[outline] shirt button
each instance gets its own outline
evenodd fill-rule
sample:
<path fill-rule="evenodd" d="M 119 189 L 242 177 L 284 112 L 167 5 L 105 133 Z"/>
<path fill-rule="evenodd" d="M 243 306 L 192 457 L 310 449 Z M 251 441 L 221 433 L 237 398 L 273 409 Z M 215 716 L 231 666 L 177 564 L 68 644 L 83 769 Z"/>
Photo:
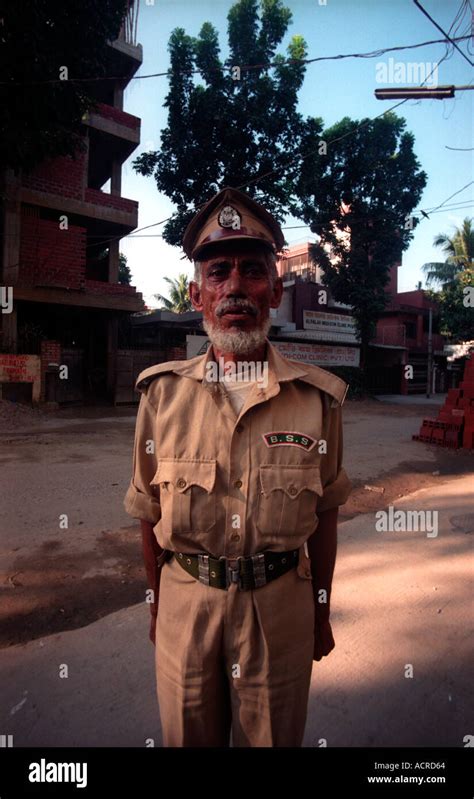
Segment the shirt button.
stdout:
<path fill-rule="evenodd" d="M 236 542 L 240 541 L 240 535 L 236 533 L 231 536 L 231 541 L 235 541 Z"/>
<path fill-rule="evenodd" d="M 290 485 L 288 489 L 289 493 L 289 494 L 293 496 L 297 494 L 297 489 L 294 485 Z"/>
<path fill-rule="evenodd" d="M 241 480 L 236 480 L 234 483 L 234 487 L 238 489 L 242 487 L 243 484 Z"/>
<path fill-rule="evenodd" d="M 239 424 L 238 424 L 235 429 L 237 433 L 239 433 L 243 432 L 244 428 L 243 425 Z"/>
<path fill-rule="evenodd" d="M 186 486 L 186 482 L 183 478 L 179 478 L 177 481 L 177 487 L 179 488 L 183 488 Z"/>

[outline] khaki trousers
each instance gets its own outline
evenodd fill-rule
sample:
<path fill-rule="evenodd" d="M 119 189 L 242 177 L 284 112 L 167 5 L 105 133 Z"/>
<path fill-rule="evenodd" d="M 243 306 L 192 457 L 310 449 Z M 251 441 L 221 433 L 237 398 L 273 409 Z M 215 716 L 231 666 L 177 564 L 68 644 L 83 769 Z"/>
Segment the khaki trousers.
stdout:
<path fill-rule="evenodd" d="M 252 591 L 241 591 L 233 584 L 227 591 L 203 585 L 183 570 L 174 557 L 162 567 L 155 650 L 156 678 L 164 747 L 228 747 L 231 732 L 233 747 L 260 747 L 301 746 L 305 727 L 312 666 L 314 635 L 314 603 L 311 580 L 302 578 L 295 568 L 265 586 Z"/>

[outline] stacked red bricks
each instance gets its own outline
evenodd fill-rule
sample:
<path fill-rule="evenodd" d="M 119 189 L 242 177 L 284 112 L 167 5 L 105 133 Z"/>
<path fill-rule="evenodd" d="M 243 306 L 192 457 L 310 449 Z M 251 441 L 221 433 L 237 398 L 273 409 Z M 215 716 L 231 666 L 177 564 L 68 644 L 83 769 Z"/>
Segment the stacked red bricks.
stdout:
<path fill-rule="evenodd" d="M 419 435 L 414 435 L 413 439 L 456 449 L 462 447 L 468 449 L 474 449 L 474 356 L 466 361 L 463 379 L 458 389 L 449 389 L 446 401 L 440 410 L 436 419 L 428 418 L 423 420 Z"/>

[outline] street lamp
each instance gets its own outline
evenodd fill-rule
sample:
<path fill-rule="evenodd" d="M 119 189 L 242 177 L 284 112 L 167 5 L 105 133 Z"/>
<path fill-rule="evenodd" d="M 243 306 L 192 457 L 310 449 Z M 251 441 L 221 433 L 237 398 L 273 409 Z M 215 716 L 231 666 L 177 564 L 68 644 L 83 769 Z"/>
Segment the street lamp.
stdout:
<path fill-rule="evenodd" d="M 429 87 L 405 87 L 378 89 L 374 90 L 376 99 L 381 100 L 408 99 L 423 99 L 427 98 L 436 99 L 442 99 L 453 98 L 455 93 L 456 88 L 465 88 L 452 85 L 447 86 Z"/>
<path fill-rule="evenodd" d="M 386 89 L 375 89 L 375 98 L 381 100 L 406 99 L 423 99 L 427 98 L 438 99 L 444 99 L 453 98 L 456 91 L 474 90 L 474 85 L 469 84 L 460 86 L 449 85 L 434 87 L 425 87 L 421 86 L 415 87 L 402 87 Z"/>

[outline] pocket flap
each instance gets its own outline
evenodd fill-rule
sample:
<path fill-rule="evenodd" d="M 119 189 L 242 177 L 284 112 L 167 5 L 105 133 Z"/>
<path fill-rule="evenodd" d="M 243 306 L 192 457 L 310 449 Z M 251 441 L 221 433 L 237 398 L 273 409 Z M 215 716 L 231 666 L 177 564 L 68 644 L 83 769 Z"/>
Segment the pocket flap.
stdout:
<path fill-rule="evenodd" d="M 262 491 L 266 495 L 275 490 L 283 490 L 291 499 L 296 499 L 303 490 L 309 490 L 321 496 L 323 495 L 323 491 L 319 467 L 310 465 L 297 466 L 289 465 L 264 464 L 260 466 L 260 480 Z"/>
<path fill-rule="evenodd" d="M 160 458 L 158 464 L 158 468 L 150 484 L 172 483 L 175 489 L 180 492 L 185 492 L 191 485 L 196 485 L 205 489 L 208 493 L 212 491 L 214 487 L 216 474 L 216 460 L 183 459 L 167 458 Z"/>

